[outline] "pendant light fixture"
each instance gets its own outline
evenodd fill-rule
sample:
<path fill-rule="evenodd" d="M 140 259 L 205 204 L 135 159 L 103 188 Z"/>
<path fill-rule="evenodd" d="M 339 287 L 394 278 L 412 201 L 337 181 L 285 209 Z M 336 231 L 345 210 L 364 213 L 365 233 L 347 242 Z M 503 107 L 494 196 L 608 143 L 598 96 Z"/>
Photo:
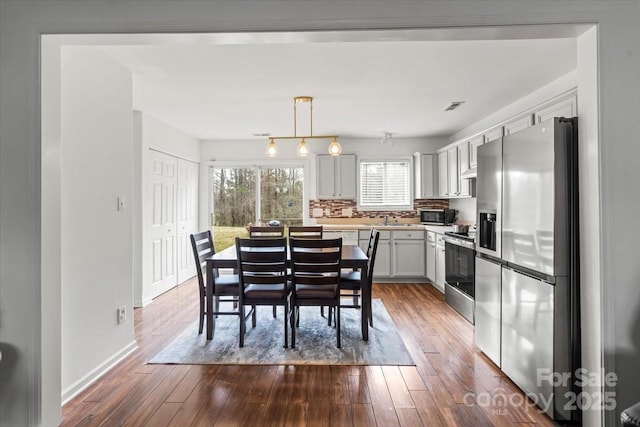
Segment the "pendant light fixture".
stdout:
<path fill-rule="evenodd" d="M 275 157 L 278 153 L 278 149 L 273 138 L 269 138 L 269 143 L 266 150 L 266 155 L 269 157 Z"/>
<path fill-rule="evenodd" d="M 270 136 L 268 145 L 266 151 L 267 156 L 274 157 L 278 154 L 278 149 L 275 142 L 276 139 L 285 140 L 300 140 L 296 152 L 301 157 L 308 157 L 310 150 L 307 140 L 316 139 L 333 139 L 328 148 L 328 152 L 333 156 L 339 156 L 342 152 L 342 148 L 338 140 L 338 135 L 313 135 L 313 97 L 307 96 L 297 96 L 293 98 L 294 103 L 293 105 L 294 109 L 293 113 L 294 117 L 294 129 L 293 136 Z M 297 105 L 301 103 L 309 103 L 309 123 L 310 127 L 308 135 L 297 135 Z"/>

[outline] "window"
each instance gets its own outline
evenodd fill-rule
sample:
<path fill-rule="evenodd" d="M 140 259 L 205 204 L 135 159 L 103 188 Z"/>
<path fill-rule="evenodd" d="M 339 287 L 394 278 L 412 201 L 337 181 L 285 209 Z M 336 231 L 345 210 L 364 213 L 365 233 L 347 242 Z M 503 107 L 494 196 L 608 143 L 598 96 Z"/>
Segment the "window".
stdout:
<path fill-rule="evenodd" d="M 363 161 L 360 161 L 360 176 L 359 207 L 366 210 L 385 209 L 412 209 L 410 193 L 411 189 L 410 160 L 378 161 Z"/>
<path fill-rule="evenodd" d="M 284 166 L 280 165 L 243 166 L 211 167 L 211 208 L 212 228 L 216 250 L 221 250 L 234 244 L 235 237 L 246 237 L 246 224 L 276 220 L 286 226 L 303 224 L 305 199 L 304 198 L 304 167 L 299 165 Z"/>

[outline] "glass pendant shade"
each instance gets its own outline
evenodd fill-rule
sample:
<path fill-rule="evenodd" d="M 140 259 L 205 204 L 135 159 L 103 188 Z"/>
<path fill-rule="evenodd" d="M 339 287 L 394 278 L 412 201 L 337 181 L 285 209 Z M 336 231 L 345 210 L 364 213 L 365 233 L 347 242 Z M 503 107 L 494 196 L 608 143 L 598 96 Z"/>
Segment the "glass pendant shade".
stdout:
<path fill-rule="evenodd" d="M 309 148 L 304 138 L 303 138 L 299 144 L 297 148 L 297 154 L 301 157 L 307 157 L 309 153 Z"/>
<path fill-rule="evenodd" d="M 338 141 L 337 142 L 337 138 L 334 138 L 334 139 L 329 146 L 328 149 L 329 154 L 333 156 L 337 156 L 341 154 L 342 152 L 342 148 Z"/>
<path fill-rule="evenodd" d="M 267 148 L 266 151 L 266 155 L 269 157 L 275 157 L 278 153 L 278 149 L 273 139 L 269 139 L 269 143 Z"/>

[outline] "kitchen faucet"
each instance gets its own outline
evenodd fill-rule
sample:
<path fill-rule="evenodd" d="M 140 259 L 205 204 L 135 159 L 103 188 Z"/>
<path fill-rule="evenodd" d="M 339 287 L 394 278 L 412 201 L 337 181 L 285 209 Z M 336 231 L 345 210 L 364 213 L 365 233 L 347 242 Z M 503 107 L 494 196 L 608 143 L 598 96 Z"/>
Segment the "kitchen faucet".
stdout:
<path fill-rule="evenodd" d="M 386 215 L 382 218 L 384 218 L 384 225 L 387 225 L 388 223 L 388 215 Z"/>

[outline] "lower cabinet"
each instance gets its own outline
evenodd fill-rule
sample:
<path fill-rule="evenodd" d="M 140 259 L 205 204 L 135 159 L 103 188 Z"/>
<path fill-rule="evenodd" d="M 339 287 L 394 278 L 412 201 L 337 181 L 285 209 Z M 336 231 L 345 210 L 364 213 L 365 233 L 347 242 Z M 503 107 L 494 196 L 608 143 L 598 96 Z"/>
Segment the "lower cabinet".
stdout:
<path fill-rule="evenodd" d="M 426 251 L 426 277 L 433 283 L 435 283 L 436 277 L 436 233 L 430 231 L 427 232 Z"/>
<path fill-rule="evenodd" d="M 392 230 L 384 229 L 380 230 L 380 234 L 374 268 L 374 278 L 419 278 L 424 279 L 426 273 L 425 252 L 425 232 L 423 229 L 413 228 L 410 230 Z M 368 243 L 368 231 L 360 230 L 359 239 L 359 245 L 365 251 Z"/>
<path fill-rule="evenodd" d="M 393 277 L 425 277 L 425 245 L 424 238 L 417 240 L 393 240 Z"/>
<path fill-rule="evenodd" d="M 445 271 L 445 251 L 444 242 L 441 235 L 436 235 L 436 276 L 435 285 L 440 291 L 444 293 Z"/>
<path fill-rule="evenodd" d="M 391 242 L 389 238 L 383 239 L 381 234 L 378 244 L 374 268 L 374 277 L 391 277 Z"/>

